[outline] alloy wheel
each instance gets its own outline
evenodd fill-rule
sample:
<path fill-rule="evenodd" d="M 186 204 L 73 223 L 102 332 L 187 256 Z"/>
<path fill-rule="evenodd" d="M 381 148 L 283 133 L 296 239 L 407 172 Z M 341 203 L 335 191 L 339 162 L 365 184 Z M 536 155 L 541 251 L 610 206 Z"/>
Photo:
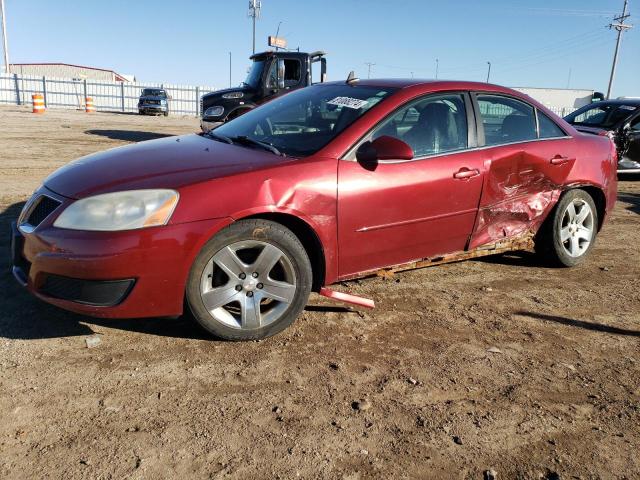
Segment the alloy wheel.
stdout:
<path fill-rule="evenodd" d="M 297 287 L 295 271 L 291 261 L 281 249 L 270 243 L 254 240 L 233 242 L 215 253 L 206 265 L 201 276 L 200 287 L 200 294 L 204 307 L 215 320 L 229 327 L 246 330 L 261 328 L 271 324 L 279 319 L 286 311 L 294 299 Z"/>
<path fill-rule="evenodd" d="M 560 242 L 567 254 L 574 258 L 582 256 L 587 250 L 593 238 L 594 230 L 594 216 L 590 205 L 580 198 L 576 198 L 568 204 L 562 217 L 561 226 L 559 233 L 560 237 Z"/>

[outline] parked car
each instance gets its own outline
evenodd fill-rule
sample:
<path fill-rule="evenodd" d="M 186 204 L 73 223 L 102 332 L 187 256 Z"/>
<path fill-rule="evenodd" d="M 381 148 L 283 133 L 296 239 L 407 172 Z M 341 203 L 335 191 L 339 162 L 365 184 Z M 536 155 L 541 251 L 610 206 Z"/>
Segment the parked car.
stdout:
<path fill-rule="evenodd" d="M 143 142 L 84 157 L 52 174 L 26 204 L 12 232 L 13 275 L 37 297 L 68 310 L 101 317 L 180 316 L 186 303 L 198 322 L 212 334 L 231 340 L 259 339 L 275 334 L 291 324 L 303 309 L 312 290 L 335 297 L 327 286 L 342 280 L 370 275 L 382 269 L 397 270 L 534 246 L 542 258 L 567 267 L 581 263 L 593 248 L 596 236 L 616 199 L 616 150 L 609 137 L 583 135 L 535 101 L 513 90 L 480 82 L 351 79 L 347 81 L 319 84 L 281 96 L 209 132 Z"/>
<path fill-rule="evenodd" d="M 168 116 L 169 110 L 169 97 L 164 89 L 154 88 L 146 88 L 143 89 L 139 98 L 138 106 L 139 114 L 143 115 L 146 114 L 163 114 L 164 116 Z"/>
<path fill-rule="evenodd" d="M 565 120 L 581 132 L 599 135 L 605 134 L 611 136 L 616 143 L 618 155 L 618 173 L 640 173 L 640 99 L 623 98 L 614 100 L 603 101 L 582 107 L 566 117 Z"/>

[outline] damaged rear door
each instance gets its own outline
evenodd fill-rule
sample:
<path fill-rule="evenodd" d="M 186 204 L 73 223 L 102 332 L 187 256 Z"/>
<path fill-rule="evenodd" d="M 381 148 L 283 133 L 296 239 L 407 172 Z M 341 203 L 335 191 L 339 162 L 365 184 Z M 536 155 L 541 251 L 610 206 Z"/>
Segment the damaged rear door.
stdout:
<path fill-rule="evenodd" d="M 563 185 L 576 160 L 574 152 L 574 139 L 561 129 L 550 117 L 524 101 L 504 95 L 477 93 L 474 97 L 474 104 L 478 117 L 478 135 L 480 145 L 484 145 L 485 180 L 475 227 L 468 248 L 472 249 L 479 246 L 537 230 L 559 197 Z"/>

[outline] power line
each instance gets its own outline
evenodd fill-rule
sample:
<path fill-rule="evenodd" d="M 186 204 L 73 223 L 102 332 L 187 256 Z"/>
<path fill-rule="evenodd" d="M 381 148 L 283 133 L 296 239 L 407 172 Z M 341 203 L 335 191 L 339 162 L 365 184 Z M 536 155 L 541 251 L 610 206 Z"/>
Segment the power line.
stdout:
<path fill-rule="evenodd" d="M 564 59 L 564 54 L 573 52 L 587 44 L 592 45 L 606 36 L 606 32 L 599 30 L 591 30 L 581 33 L 532 50 L 516 54 L 493 58 L 492 62 L 503 65 L 497 69 L 502 70 L 506 67 L 511 68 L 517 68 L 517 64 L 527 64 L 535 60 L 536 64 L 544 63 L 545 59 L 552 61 L 560 54 Z M 486 62 L 446 67 L 443 69 L 439 69 L 439 59 L 436 59 L 436 78 L 439 78 L 439 73 L 443 72 L 447 75 L 451 74 L 455 75 L 456 72 L 473 73 L 485 72 L 487 68 Z M 434 70 L 412 66 L 402 66 L 377 63 L 378 67 L 395 70 L 402 70 L 408 72 L 413 72 L 418 75 L 431 76 Z"/>
<path fill-rule="evenodd" d="M 624 3 L 622 16 L 614 17 L 614 23 L 608 24 L 608 28 L 617 30 L 617 37 L 612 66 L 606 97 L 609 100 L 612 88 L 612 87 L 616 71 L 619 52 L 622 36 L 625 30 L 632 28 L 632 25 L 628 25 L 623 22 L 631 16 L 627 12 L 628 0 L 625 0 Z"/>
<path fill-rule="evenodd" d="M 615 14 L 615 12 L 607 11 L 594 11 L 590 10 L 568 9 L 525 7 L 521 9 L 511 8 L 507 9 L 509 10 L 521 12 L 528 12 L 535 15 L 558 16 L 590 17 L 607 17 Z"/>

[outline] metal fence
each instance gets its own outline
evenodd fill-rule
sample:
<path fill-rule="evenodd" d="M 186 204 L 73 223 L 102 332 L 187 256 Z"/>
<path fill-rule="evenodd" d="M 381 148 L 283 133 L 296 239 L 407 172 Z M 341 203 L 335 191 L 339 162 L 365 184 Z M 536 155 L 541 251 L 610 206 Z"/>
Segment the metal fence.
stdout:
<path fill-rule="evenodd" d="M 157 83 L 144 83 L 108 82 L 95 80 L 43 77 L 14 74 L 0 73 L 0 104 L 25 105 L 32 105 L 32 94 L 43 94 L 46 108 L 85 109 L 85 97 L 91 97 L 98 111 L 137 112 L 138 99 L 143 88 L 163 88 L 170 97 L 169 104 L 169 114 L 200 116 L 200 97 L 205 94 L 216 90 L 211 86 L 192 86 Z"/>

